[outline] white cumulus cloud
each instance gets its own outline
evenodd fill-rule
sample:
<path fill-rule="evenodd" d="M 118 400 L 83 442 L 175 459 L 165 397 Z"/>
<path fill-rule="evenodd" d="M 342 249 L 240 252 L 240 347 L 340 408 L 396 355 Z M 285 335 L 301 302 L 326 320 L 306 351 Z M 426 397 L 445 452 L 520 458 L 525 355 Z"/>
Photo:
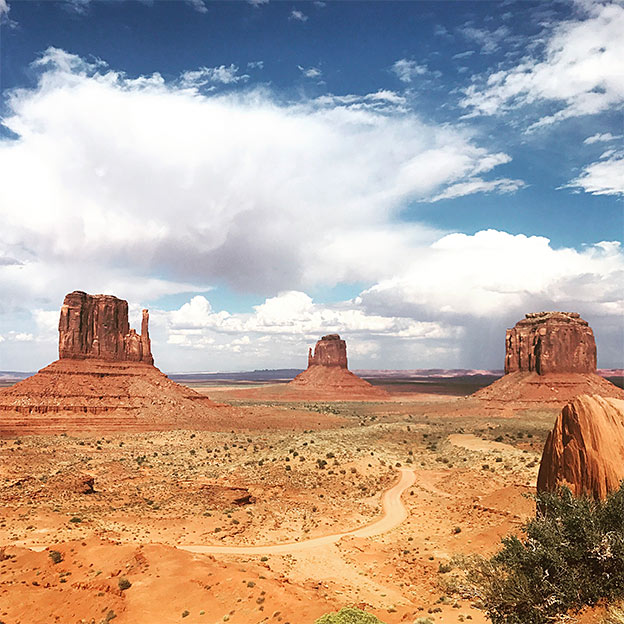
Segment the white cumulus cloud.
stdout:
<path fill-rule="evenodd" d="M 510 160 L 508 156 L 478 145 L 465 130 L 423 124 L 416 115 L 312 101 L 281 103 L 266 89 L 207 96 L 165 82 L 159 75 L 131 78 L 107 68 L 100 60 L 89 65 L 77 56 L 52 48 L 36 63 L 41 75 L 37 88 L 12 92 L 9 102 L 10 112 L 2 122 L 20 138 L 0 142 L 0 169 L 4 174 L 0 192 L 0 216 L 3 226 L 0 256 L 14 258 L 18 264 L 0 267 L 0 286 L 16 298 L 19 290 L 40 294 L 56 283 L 61 293 L 77 288 L 116 286 L 124 291 L 138 276 L 144 294 L 206 289 L 215 281 L 270 294 L 282 289 L 347 280 L 374 281 L 388 275 L 419 241 L 432 239 L 436 232 L 416 223 L 399 223 L 395 218 L 406 202 L 425 198 Z M 363 99 L 373 105 L 400 102 L 393 92 L 378 92 Z M 373 249 L 359 245 L 374 239 Z"/>
<path fill-rule="evenodd" d="M 322 71 L 318 68 L 314 67 L 306 68 L 299 65 L 298 68 L 306 78 L 320 78 L 322 75 Z"/>
<path fill-rule="evenodd" d="M 593 144 L 601 142 L 610 142 L 616 140 L 624 138 L 621 134 L 616 136 L 609 132 L 606 133 L 597 133 L 589 137 L 584 140 L 584 144 Z"/>
<path fill-rule="evenodd" d="M 293 9 L 290 14 L 290 15 L 289 19 L 302 22 L 306 22 L 308 20 L 308 16 L 301 11 L 296 9 Z"/>

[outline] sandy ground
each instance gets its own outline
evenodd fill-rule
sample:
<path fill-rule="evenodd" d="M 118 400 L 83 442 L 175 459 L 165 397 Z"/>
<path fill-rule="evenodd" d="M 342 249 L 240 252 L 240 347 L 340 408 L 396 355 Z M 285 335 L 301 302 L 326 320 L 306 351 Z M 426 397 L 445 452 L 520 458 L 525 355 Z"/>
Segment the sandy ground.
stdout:
<path fill-rule="evenodd" d="M 211 393 L 217 400 L 254 413 L 279 414 L 266 429 L 255 422 L 218 431 L 198 431 L 6 437 L 0 440 L 0 620 L 5 624 L 44 624 L 208 622 L 310 624 L 323 613 L 354 604 L 376 614 L 385 623 L 411 622 L 424 615 L 436 623 L 487 622 L 481 610 L 452 590 L 453 556 L 496 551 L 503 536 L 514 531 L 535 511 L 528 494 L 534 489 L 542 446 L 557 412 L 552 409 L 495 412 L 470 399 L 400 393 L 384 401 L 285 402 L 247 398 L 225 386 Z M 299 427 L 301 416 L 315 427 Z"/>

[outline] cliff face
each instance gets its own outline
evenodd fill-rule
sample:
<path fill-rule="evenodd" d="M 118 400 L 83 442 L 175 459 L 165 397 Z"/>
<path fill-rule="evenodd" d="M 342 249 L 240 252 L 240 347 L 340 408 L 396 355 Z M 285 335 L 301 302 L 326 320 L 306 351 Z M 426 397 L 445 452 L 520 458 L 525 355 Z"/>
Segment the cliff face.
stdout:
<path fill-rule="evenodd" d="M 541 375 L 552 373 L 596 373 L 596 347 L 593 333 L 587 322 L 576 313 L 554 312 L 541 312 L 526 315 L 526 318 L 518 322 L 514 328 L 506 330 L 505 373 L 522 372 L 535 372 Z"/>
<path fill-rule="evenodd" d="M 110 295 L 90 295 L 80 291 L 76 291 L 66 295 L 61 310 L 59 324 L 59 359 L 87 359 L 91 358 L 115 361 L 129 361 L 153 364 L 148 326 L 149 322 L 149 312 L 143 309 L 141 335 L 129 327 L 127 302 Z"/>
<path fill-rule="evenodd" d="M 314 353 L 310 348 L 308 358 L 308 367 L 316 365 L 331 367 L 348 368 L 347 363 L 346 344 L 344 340 L 341 340 L 339 335 L 334 334 L 324 336 L 316 343 Z"/>
<path fill-rule="evenodd" d="M 618 489 L 624 476 L 624 400 L 596 396 L 581 395 L 566 405 L 558 417 L 554 427 L 547 439 L 541 461 L 537 485 L 538 491 L 552 491 L 559 485 L 565 485 L 576 495 L 587 495 L 604 499 L 608 493 Z"/>

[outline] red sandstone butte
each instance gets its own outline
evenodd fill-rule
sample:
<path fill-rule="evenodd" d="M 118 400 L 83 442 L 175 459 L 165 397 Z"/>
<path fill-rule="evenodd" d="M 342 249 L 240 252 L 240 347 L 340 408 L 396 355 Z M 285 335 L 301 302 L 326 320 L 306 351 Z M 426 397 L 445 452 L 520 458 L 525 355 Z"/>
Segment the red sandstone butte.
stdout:
<path fill-rule="evenodd" d="M 596 347 L 593 333 L 587 322 L 576 313 L 566 312 L 540 312 L 528 314 L 512 328 L 506 331 L 505 376 L 472 395 L 493 405 L 497 403 L 545 403 L 559 408 L 579 394 L 596 394 L 624 399 L 624 391 L 596 374 Z"/>
<path fill-rule="evenodd" d="M 149 318 L 148 311 L 144 309 L 141 335 L 129 327 L 127 302 L 110 295 L 91 295 L 78 291 L 66 295 L 61 311 L 59 323 L 59 359 L 32 376 L 10 387 L 0 390 L 0 435 L 40 433 L 166 430 L 182 428 L 204 429 L 214 428 L 219 420 L 230 420 L 233 414 L 232 410 L 214 404 L 207 396 L 172 381 L 153 365 L 148 327 Z"/>
<path fill-rule="evenodd" d="M 308 357 L 308 368 L 315 365 L 348 369 L 347 363 L 346 342 L 337 334 L 331 334 L 322 337 L 316 344 L 314 351 L 310 347 Z"/>
<path fill-rule="evenodd" d="M 552 373 L 596 373 L 596 347 L 593 333 L 587 322 L 580 318 L 579 313 L 561 312 L 540 312 L 528 314 L 512 328 L 506 331 L 505 373 L 520 372 L 535 372 L 541 375 Z"/>
<path fill-rule="evenodd" d="M 59 322 L 59 359 L 83 359 L 92 358 L 106 360 L 142 362 L 153 365 L 148 327 L 149 319 L 149 310 L 143 310 L 141 334 L 130 328 L 128 320 L 128 305 L 126 301 L 110 295 L 90 295 L 81 291 L 75 291 L 65 296 L 61 310 Z"/>
<path fill-rule="evenodd" d="M 580 395 L 565 406 L 557 418 L 555 425 L 547 439 L 543 453 L 538 476 L 537 487 L 538 491 L 554 491 L 558 485 L 566 485 L 575 496 L 586 495 L 602 499 L 609 493 L 619 489 L 620 483 L 624 476 L 624 400 L 603 397 L 596 395 Z"/>
<path fill-rule="evenodd" d="M 294 393 L 303 398 L 348 399 L 384 398 L 388 396 L 384 390 L 377 388 L 349 371 L 347 367 L 347 360 L 346 343 L 336 334 L 330 334 L 322 337 L 316 344 L 314 350 L 310 349 L 308 356 L 308 368 L 293 379 L 287 386 L 286 392 Z"/>

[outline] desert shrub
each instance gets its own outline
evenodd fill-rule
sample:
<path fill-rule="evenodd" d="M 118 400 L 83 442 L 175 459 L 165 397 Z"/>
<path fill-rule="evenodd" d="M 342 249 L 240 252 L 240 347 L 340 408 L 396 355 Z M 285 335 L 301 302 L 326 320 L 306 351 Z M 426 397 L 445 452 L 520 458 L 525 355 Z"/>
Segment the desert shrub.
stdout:
<path fill-rule="evenodd" d="M 52 560 L 54 564 L 58 564 L 59 563 L 63 560 L 63 556 L 60 552 L 55 550 L 50 550 L 49 555 L 50 559 Z"/>
<path fill-rule="evenodd" d="M 125 577 L 120 577 L 118 581 L 118 586 L 121 591 L 128 590 L 131 586 L 131 582 Z"/>
<path fill-rule="evenodd" d="M 378 618 L 359 609 L 347 607 L 342 609 L 338 612 L 325 614 L 315 621 L 315 624 L 384 624 Z"/>
<path fill-rule="evenodd" d="M 493 624 L 543 624 L 553 621 L 557 616 L 605 601 L 609 603 L 624 598 L 624 481 L 619 491 L 612 493 L 604 502 L 588 498 L 575 498 L 567 488 L 562 488 L 555 493 L 541 493 L 536 496 L 538 514 L 523 527 L 523 539 L 513 536 L 504 537 L 502 549 L 489 560 L 482 559 L 475 562 L 471 571 L 477 592 Z"/>

